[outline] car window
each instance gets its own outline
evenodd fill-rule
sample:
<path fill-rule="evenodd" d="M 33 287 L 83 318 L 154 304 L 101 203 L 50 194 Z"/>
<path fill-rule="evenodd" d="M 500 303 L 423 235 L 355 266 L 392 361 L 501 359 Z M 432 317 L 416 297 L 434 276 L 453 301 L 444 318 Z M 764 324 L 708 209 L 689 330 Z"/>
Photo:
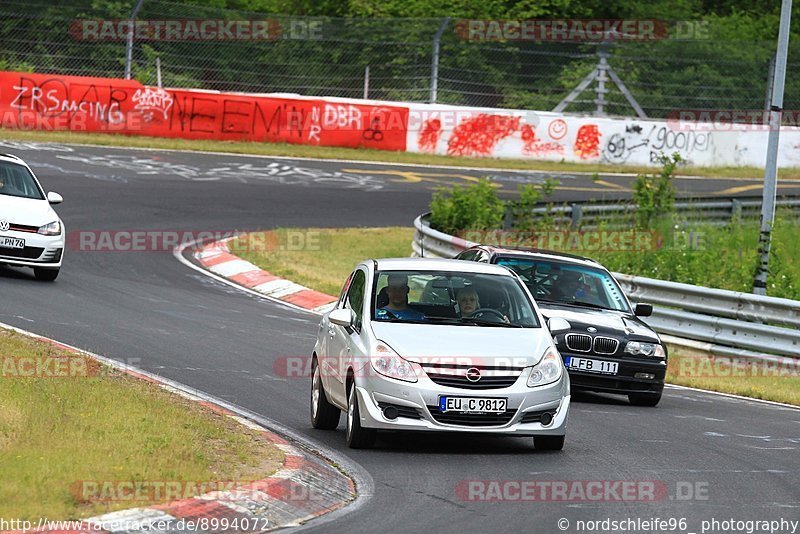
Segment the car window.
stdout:
<path fill-rule="evenodd" d="M 364 297 L 364 292 L 366 284 L 366 277 L 365 272 L 359 269 L 354 272 L 345 303 L 345 307 L 351 309 L 355 314 L 354 326 L 359 329 L 363 319 Z"/>
<path fill-rule="evenodd" d="M 21 165 L 7 162 L 0 162 L 0 194 L 5 195 L 40 200 L 44 200 L 44 195 L 37 185 L 33 176 L 27 168 Z"/>
<path fill-rule="evenodd" d="M 381 271 L 377 272 L 372 297 L 373 309 L 372 320 L 383 321 L 473 325 L 477 323 L 536 328 L 540 327 L 538 317 L 529 298 L 516 278 L 503 274 L 465 273 L 446 271 Z"/>
<path fill-rule="evenodd" d="M 501 257 L 495 263 L 514 269 L 537 300 L 559 302 L 567 304 L 581 304 L 621 311 L 631 311 L 620 287 L 610 274 L 604 269 L 590 266 L 537 258 Z"/>
<path fill-rule="evenodd" d="M 468 261 L 474 261 L 478 253 L 477 251 L 473 250 L 468 250 L 459 254 L 456 258 L 456 259 Z"/>

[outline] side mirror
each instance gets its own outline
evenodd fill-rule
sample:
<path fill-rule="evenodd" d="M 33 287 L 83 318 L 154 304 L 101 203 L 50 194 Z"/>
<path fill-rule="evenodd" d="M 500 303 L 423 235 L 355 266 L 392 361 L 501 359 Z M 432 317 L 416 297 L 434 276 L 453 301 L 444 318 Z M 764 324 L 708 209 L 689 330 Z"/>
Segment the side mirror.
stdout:
<path fill-rule="evenodd" d="M 55 192 L 48 192 L 47 195 L 47 201 L 52 205 L 59 204 L 63 202 L 63 197 L 59 194 Z"/>
<path fill-rule="evenodd" d="M 652 304 L 637 303 L 634 308 L 634 315 L 641 317 L 647 317 L 651 316 L 653 312 L 653 308 Z"/>
<path fill-rule="evenodd" d="M 553 335 L 565 332 L 571 330 L 571 324 L 566 320 L 562 318 L 558 317 L 554 317 L 548 320 L 548 327 L 550 331 Z"/>
<path fill-rule="evenodd" d="M 334 324 L 347 328 L 352 327 L 352 313 L 350 309 L 340 308 L 341 309 L 336 309 L 330 312 L 329 317 L 329 321 Z"/>

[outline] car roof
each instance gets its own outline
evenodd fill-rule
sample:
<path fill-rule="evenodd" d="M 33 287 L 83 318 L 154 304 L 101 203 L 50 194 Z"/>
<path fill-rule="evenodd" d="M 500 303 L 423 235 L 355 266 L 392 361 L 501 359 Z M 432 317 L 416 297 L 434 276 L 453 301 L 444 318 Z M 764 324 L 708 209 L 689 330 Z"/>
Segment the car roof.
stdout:
<path fill-rule="evenodd" d="M 578 265 L 586 265 L 596 267 L 602 267 L 602 264 L 590 258 L 566 253 L 543 249 L 529 249 L 521 248 L 517 249 L 500 247 L 488 245 L 480 245 L 472 248 L 482 249 L 492 254 L 516 257 L 526 257 L 537 258 L 561 261 Z"/>
<path fill-rule="evenodd" d="M 24 161 L 20 158 L 17 156 L 10 154 L 0 153 L 0 160 L 9 161 L 9 162 L 18 164 L 25 165 Z"/>
<path fill-rule="evenodd" d="M 483 274 L 497 274 L 509 276 L 514 276 L 509 270 L 502 266 L 476 262 L 469 262 L 458 260 L 434 258 L 386 258 L 375 260 L 377 270 L 417 270 L 446 271 Z"/>

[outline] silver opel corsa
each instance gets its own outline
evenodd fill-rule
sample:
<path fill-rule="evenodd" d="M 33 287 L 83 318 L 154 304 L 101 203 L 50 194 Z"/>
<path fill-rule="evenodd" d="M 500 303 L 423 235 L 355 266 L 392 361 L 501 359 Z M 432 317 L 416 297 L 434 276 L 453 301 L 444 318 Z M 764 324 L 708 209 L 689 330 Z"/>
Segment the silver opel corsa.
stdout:
<path fill-rule="evenodd" d="M 353 448 L 371 448 L 379 430 L 459 432 L 533 436 L 536 449 L 555 450 L 563 449 L 570 402 L 570 381 L 552 336 L 571 327 L 565 319 L 553 318 L 547 326 L 530 293 L 515 273 L 501 266 L 452 260 L 406 259 L 369 260 L 359 264 L 349 276 L 334 309 L 321 319 L 312 358 L 311 421 L 316 429 L 337 429 L 342 411 L 347 413 L 347 444 Z"/>

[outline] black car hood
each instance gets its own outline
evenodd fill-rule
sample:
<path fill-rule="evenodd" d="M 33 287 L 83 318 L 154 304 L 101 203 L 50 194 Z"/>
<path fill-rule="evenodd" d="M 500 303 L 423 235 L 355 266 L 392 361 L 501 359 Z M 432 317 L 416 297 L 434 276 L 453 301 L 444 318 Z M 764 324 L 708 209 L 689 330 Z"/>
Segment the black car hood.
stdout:
<path fill-rule="evenodd" d="M 597 328 L 597 334 L 603 334 L 618 338 L 631 340 L 661 342 L 659 336 L 645 323 L 633 314 L 618 311 L 587 308 L 544 302 L 537 302 L 541 312 L 545 318 L 558 317 L 567 320 L 572 327 L 570 331 L 586 333 L 589 327 Z"/>

